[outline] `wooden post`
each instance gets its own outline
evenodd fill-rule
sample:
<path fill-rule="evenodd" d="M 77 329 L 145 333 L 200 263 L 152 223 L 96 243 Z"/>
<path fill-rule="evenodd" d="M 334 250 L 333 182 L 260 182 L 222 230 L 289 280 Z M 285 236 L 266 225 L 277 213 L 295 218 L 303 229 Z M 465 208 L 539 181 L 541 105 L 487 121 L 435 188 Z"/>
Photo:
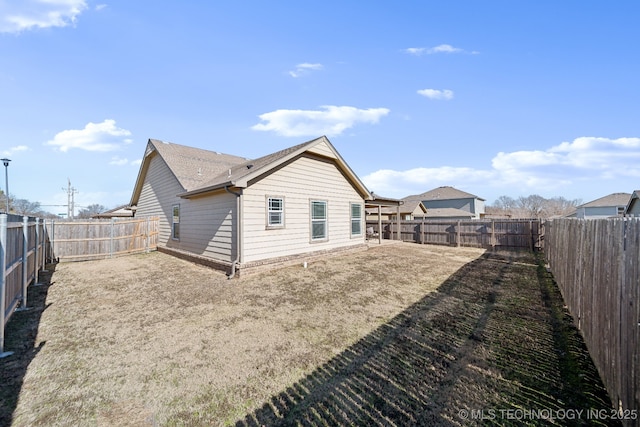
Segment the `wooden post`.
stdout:
<path fill-rule="evenodd" d="M 496 243 L 495 238 L 495 222 L 492 218 L 491 225 L 491 242 L 492 250 L 495 250 Z"/>
<path fill-rule="evenodd" d="M 421 229 L 421 244 L 425 244 L 425 225 L 424 214 L 422 218 Z"/>
<path fill-rule="evenodd" d="M 382 244 L 382 221 L 381 217 L 382 211 L 382 206 L 380 205 L 378 205 L 378 236 L 379 244 Z"/>
<path fill-rule="evenodd" d="M 461 225 L 461 221 L 459 219 L 457 222 L 457 247 L 460 247 L 461 245 L 461 228 L 460 230 Z"/>
<path fill-rule="evenodd" d="M 397 239 L 398 241 L 402 241 L 401 230 L 400 208 L 400 205 L 398 205 L 397 208 L 397 219 L 396 217 L 397 223 Z"/>
<path fill-rule="evenodd" d="M 5 337 L 4 337 L 6 313 L 5 314 L 6 296 L 6 254 L 7 232 L 7 214 L 0 214 L 0 359 L 9 356 L 14 352 L 4 352 L 4 345 Z"/>
<path fill-rule="evenodd" d="M 114 248 L 114 229 L 115 225 L 114 220 L 115 219 L 111 218 L 110 227 L 110 243 L 109 254 L 109 258 L 113 258 Z"/>
<path fill-rule="evenodd" d="M 150 236 L 150 219 L 148 216 L 146 219 L 146 223 L 145 242 L 145 253 L 149 253 L 150 251 L 149 247 L 150 245 L 150 240 L 149 242 Z"/>
<path fill-rule="evenodd" d="M 29 244 L 28 227 L 28 216 L 23 216 L 23 243 L 22 266 L 22 298 L 20 310 L 22 311 L 27 310 L 27 292 L 29 271 L 28 270 L 28 248 Z"/>

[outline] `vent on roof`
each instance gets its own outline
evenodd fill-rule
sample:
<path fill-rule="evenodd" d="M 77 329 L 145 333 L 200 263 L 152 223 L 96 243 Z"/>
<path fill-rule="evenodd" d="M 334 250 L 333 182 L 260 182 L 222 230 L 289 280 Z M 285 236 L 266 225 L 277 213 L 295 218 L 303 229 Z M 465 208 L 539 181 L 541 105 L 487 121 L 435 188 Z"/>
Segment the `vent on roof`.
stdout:
<path fill-rule="evenodd" d="M 228 172 L 228 177 L 231 177 L 231 169 L 229 169 Z"/>
<path fill-rule="evenodd" d="M 254 165 L 253 164 L 249 164 L 245 167 L 247 167 L 247 169 L 251 169 Z"/>
<path fill-rule="evenodd" d="M 198 176 L 202 176 L 202 169 L 200 168 L 198 168 L 198 173 L 197 171 Z"/>

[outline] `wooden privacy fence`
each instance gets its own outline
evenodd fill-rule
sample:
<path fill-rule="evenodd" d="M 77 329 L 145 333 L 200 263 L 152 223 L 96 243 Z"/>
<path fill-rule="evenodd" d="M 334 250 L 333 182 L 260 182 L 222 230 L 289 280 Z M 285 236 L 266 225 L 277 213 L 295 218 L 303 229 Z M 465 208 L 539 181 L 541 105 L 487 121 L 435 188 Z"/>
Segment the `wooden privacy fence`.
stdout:
<path fill-rule="evenodd" d="M 4 353 L 4 334 L 5 326 L 18 306 L 24 310 L 27 306 L 27 289 L 29 284 L 38 280 L 38 273 L 45 266 L 46 234 L 43 223 L 38 219 L 14 215 L 0 214 L 0 328 L 0 358 L 12 353 Z"/>
<path fill-rule="evenodd" d="M 146 217 L 142 218 L 81 221 L 53 221 L 46 223 L 54 258 L 59 261 L 81 261 L 106 258 L 122 255 L 148 252 L 157 248 L 159 217 Z"/>
<path fill-rule="evenodd" d="M 640 220 L 628 218 L 594 220 L 558 219 L 548 222 L 546 229 L 546 257 L 551 270 L 565 301 L 584 338 L 591 355 L 616 409 L 622 408 L 620 415 L 636 414 L 636 418 L 623 421 L 628 425 L 639 425 L 640 395 Z"/>
<path fill-rule="evenodd" d="M 400 240 L 426 244 L 491 248 L 499 247 L 508 248 L 541 249 L 543 244 L 543 229 L 542 222 L 537 219 L 518 219 L 510 220 L 400 220 Z M 398 240 L 398 221 L 382 221 L 382 238 Z M 368 220 L 367 225 L 370 234 L 378 235 L 379 221 Z"/>

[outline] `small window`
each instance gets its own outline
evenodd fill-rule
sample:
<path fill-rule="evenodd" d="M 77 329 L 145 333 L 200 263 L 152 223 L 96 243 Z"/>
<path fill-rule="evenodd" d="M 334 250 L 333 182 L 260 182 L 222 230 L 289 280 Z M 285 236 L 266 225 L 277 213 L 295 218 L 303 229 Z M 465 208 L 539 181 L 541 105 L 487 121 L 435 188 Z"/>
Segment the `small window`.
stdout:
<path fill-rule="evenodd" d="M 284 227 L 284 199 L 276 197 L 268 197 L 267 202 L 267 227 Z"/>
<path fill-rule="evenodd" d="M 173 211 L 172 222 L 172 239 L 177 240 L 179 240 L 180 236 L 179 228 L 180 222 L 180 206 L 178 205 L 174 205 L 172 211 Z"/>
<path fill-rule="evenodd" d="M 311 241 L 319 240 L 323 240 L 327 239 L 327 201 L 311 201 Z"/>
<path fill-rule="evenodd" d="M 362 234 L 362 208 L 361 204 L 351 203 L 351 236 L 357 236 Z"/>

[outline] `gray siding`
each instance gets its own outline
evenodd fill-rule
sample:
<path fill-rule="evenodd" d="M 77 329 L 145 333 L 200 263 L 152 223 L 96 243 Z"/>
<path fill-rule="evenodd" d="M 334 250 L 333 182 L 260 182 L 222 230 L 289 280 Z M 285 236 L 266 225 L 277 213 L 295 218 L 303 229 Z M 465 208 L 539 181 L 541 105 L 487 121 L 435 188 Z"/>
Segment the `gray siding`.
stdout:
<path fill-rule="evenodd" d="M 236 209 L 236 201 L 234 196 L 225 192 L 194 199 L 183 199 L 175 196 L 185 191 L 160 156 L 154 155 L 150 161 L 141 191 L 137 206 L 136 217 L 152 215 L 157 215 L 160 219 L 158 244 L 164 246 L 185 251 L 223 261 L 229 262 L 235 252 L 236 240 L 236 231 L 233 226 L 232 218 Z M 172 208 L 176 204 L 180 206 L 180 240 L 171 239 Z"/>
<path fill-rule="evenodd" d="M 158 244 L 166 246 L 167 242 L 170 238 L 170 227 L 172 214 L 171 209 L 174 204 L 180 203 L 180 199 L 175 196 L 181 192 L 184 191 L 173 174 L 169 171 L 168 167 L 162 158 L 155 153 L 150 160 L 148 169 L 145 176 L 137 206 L 136 217 L 145 216 L 157 216 L 160 218 L 159 223 L 159 235 Z"/>
<path fill-rule="evenodd" d="M 639 199 L 635 199 L 630 207 L 629 211 L 627 211 L 627 215 L 635 217 L 640 217 L 640 203 Z"/>
<path fill-rule="evenodd" d="M 599 207 L 585 207 L 577 209 L 576 216 L 577 218 L 592 219 L 613 217 L 618 215 L 618 208 L 615 206 L 603 206 Z"/>
<path fill-rule="evenodd" d="M 468 212 L 472 212 L 473 199 L 448 199 L 446 200 L 427 200 L 423 201 L 423 203 L 427 209 L 432 208 L 453 208 L 462 210 Z"/>
<path fill-rule="evenodd" d="M 365 240 L 364 206 L 362 198 L 344 176 L 334 163 L 307 157 L 301 157 L 250 186 L 243 193 L 243 216 L 242 227 L 243 231 L 242 258 L 243 263 L 310 252 L 363 244 Z M 328 202 L 328 241 L 310 242 L 310 200 L 323 200 Z M 266 202 L 268 196 L 284 197 L 285 228 L 267 229 Z M 362 235 L 355 237 L 351 236 L 350 202 L 362 204 Z"/>

